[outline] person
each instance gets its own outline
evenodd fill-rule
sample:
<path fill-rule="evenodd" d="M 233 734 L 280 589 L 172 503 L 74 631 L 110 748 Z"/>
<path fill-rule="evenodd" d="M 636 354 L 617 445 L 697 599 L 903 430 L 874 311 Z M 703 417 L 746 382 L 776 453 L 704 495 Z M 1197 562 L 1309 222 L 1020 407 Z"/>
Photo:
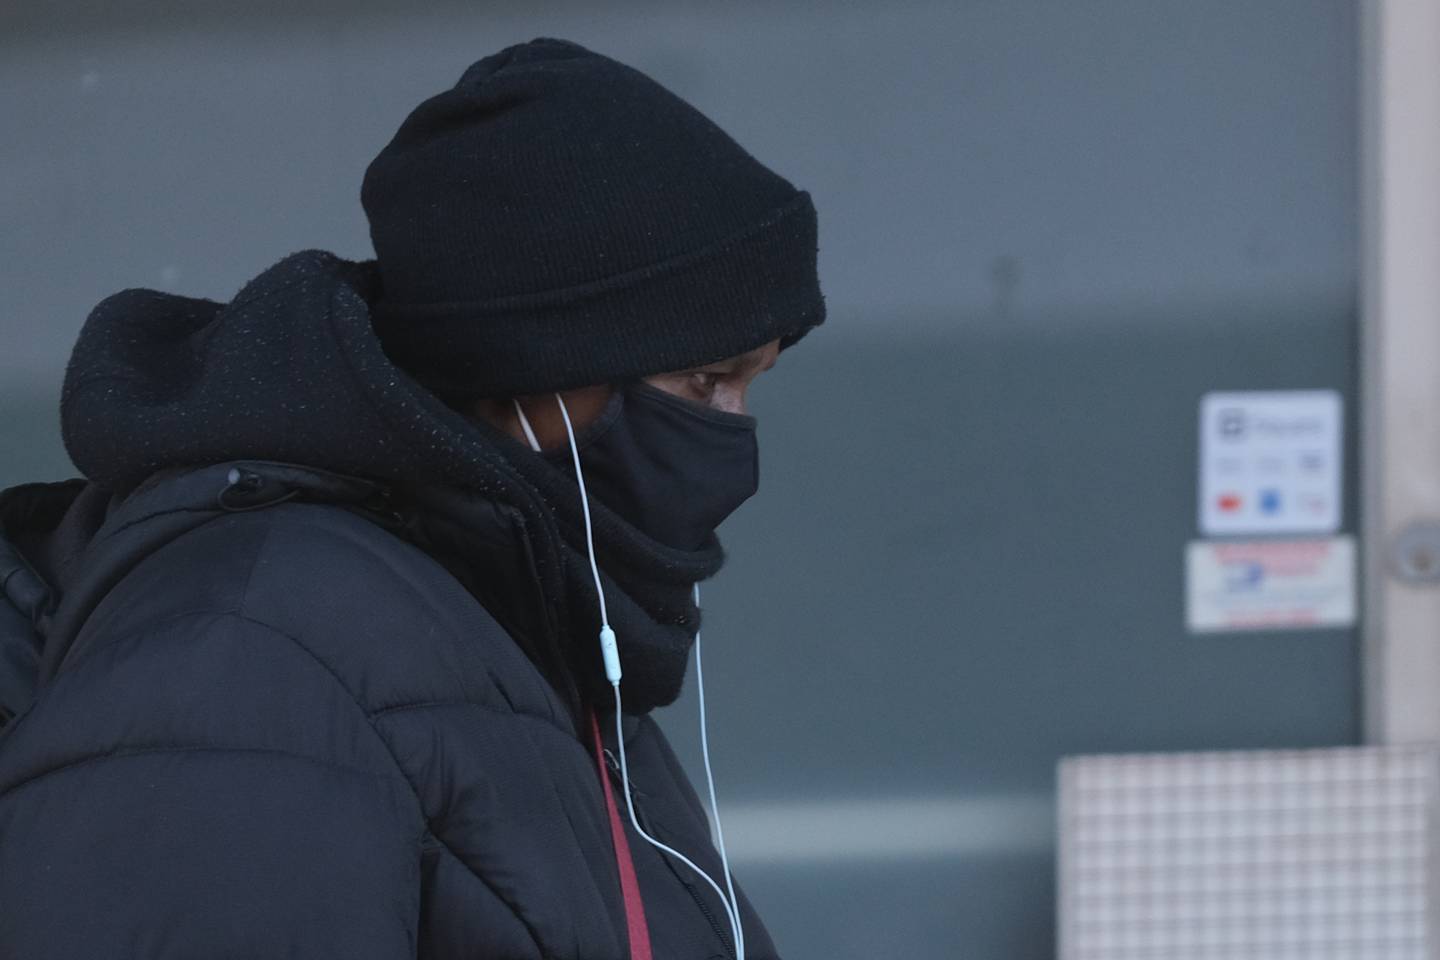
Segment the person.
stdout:
<path fill-rule="evenodd" d="M 757 445 L 745 389 L 824 317 L 812 199 L 761 164 L 691 106 L 636 70 L 570 42 L 538 38 L 476 61 L 451 88 L 419 104 L 367 169 L 362 192 L 376 258 L 359 262 L 311 249 L 283 257 L 224 303 L 132 288 L 104 299 L 85 321 L 68 366 L 60 406 L 65 446 L 85 479 L 12 488 L 0 497 L 0 559 L 11 624 L 31 625 L 33 695 L 0 734 L 0 956 L 22 958 L 657 958 L 774 957 L 774 945 L 712 844 L 705 811 L 651 714 L 679 695 L 700 622 L 697 586 L 723 565 L 715 527 L 757 489 Z"/>

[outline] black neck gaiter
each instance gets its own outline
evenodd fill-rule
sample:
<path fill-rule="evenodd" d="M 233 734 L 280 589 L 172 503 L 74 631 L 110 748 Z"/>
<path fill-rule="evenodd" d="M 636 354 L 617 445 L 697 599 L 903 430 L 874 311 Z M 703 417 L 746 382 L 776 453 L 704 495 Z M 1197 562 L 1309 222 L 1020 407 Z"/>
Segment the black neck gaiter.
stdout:
<path fill-rule="evenodd" d="M 679 695 L 700 615 L 692 596 L 693 584 L 718 572 L 724 558 L 714 529 L 758 489 L 758 456 L 754 418 L 705 408 L 638 381 L 617 387 L 603 412 L 575 437 L 595 530 L 595 550 L 611 626 L 616 632 L 624 675 L 620 688 L 627 711 L 638 712 L 671 703 Z M 601 686 L 587 688 L 587 693 L 608 696 L 598 649 L 599 605 L 583 537 L 580 485 L 575 482 L 575 457 L 568 443 L 536 457 L 510 451 L 517 470 L 542 462 L 565 479 L 563 484 L 547 484 L 545 496 L 562 519 L 571 629 L 585 662 L 584 678 L 601 678 Z"/>
<path fill-rule="evenodd" d="M 616 633 L 624 676 L 620 687 L 626 712 L 638 714 L 672 703 L 680 693 L 701 614 L 693 601 L 693 585 L 718 573 L 725 556 L 713 528 L 755 490 L 757 475 L 753 419 L 702 408 L 640 383 L 619 389 L 599 418 L 576 437 L 590 501 L 596 558 L 611 625 Z M 485 569 L 510 569 L 519 555 L 509 542 L 478 526 L 495 527 L 496 515 L 476 494 L 434 491 L 422 498 L 420 520 L 432 548 L 442 540 L 450 554 L 479 572 L 471 589 L 512 632 L 542 668 L 546 649 L 559 651 L 568 681 L 580 697 L 603 710 L 613 701 L 599 649 L 599 604 L 586 550 L 584 517 L 568 445 L 542 454 L 484 425 L 490 444 L 548 508 L 547 516 L 526 516 L 510 536 L 524 538 L 531 557 L 557 549 L 561 576 L 539 584 L 541 610 L 535 610 L 535 591 L 487 587 Z"/>

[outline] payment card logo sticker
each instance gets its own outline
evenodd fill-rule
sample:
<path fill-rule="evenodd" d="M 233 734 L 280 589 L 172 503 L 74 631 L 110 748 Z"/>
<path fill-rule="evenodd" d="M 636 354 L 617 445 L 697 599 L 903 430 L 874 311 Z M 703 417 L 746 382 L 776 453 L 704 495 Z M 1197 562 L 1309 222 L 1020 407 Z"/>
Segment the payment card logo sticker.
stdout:
<path fill-rule="evenodd" d="M 1339 393 L 1329 390 L 1297 391 L 1214 392 L 1203 396 L 1200 403 L 1198 502 L 1200 531 L 1207 536 L 1334 534 L 1340 530 L 1342 495 L 1342 403 Z"/>

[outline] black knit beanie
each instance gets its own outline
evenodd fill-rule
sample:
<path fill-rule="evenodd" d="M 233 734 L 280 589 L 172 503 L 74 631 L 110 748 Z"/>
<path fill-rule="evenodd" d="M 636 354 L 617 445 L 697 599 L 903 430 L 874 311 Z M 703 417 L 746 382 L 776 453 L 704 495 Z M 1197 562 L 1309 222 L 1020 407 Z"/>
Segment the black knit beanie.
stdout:
<path fill-rule="evenodd" d="M 365 173 L 362 194 L 384 288 L 373 309 L 375 327 L 390 358 L 438 394 L 499 396 L 543 392 L 685 369 L 743 353 L 778 338 L 787 346 L 824 318 L 816 270 L 816 220 L 810 197 L 762 165 L 692 106 L 632 68 L 570 42 L 540 38 L 482 59 L 467 69 L 455 86 L 417 106 Z"/>

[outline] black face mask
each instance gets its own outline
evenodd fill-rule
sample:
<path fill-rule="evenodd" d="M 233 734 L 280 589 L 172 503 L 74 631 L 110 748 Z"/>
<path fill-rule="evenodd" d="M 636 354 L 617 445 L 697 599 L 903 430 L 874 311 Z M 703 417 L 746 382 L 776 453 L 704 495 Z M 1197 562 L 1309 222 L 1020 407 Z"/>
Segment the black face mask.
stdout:
<path fill-rule="evenodd" d="M 758 490 L 758 450 L 755 418 L 718 411 L 679 398 L 642 382 L 618 387 L 598 419 L 575 436 L 588 493 L 648 536 L 666 546 L 688 551 L 698 549 L 720 523 Z M 569 444 L 541 455 L 568 472 L 574 471 Z"/>

